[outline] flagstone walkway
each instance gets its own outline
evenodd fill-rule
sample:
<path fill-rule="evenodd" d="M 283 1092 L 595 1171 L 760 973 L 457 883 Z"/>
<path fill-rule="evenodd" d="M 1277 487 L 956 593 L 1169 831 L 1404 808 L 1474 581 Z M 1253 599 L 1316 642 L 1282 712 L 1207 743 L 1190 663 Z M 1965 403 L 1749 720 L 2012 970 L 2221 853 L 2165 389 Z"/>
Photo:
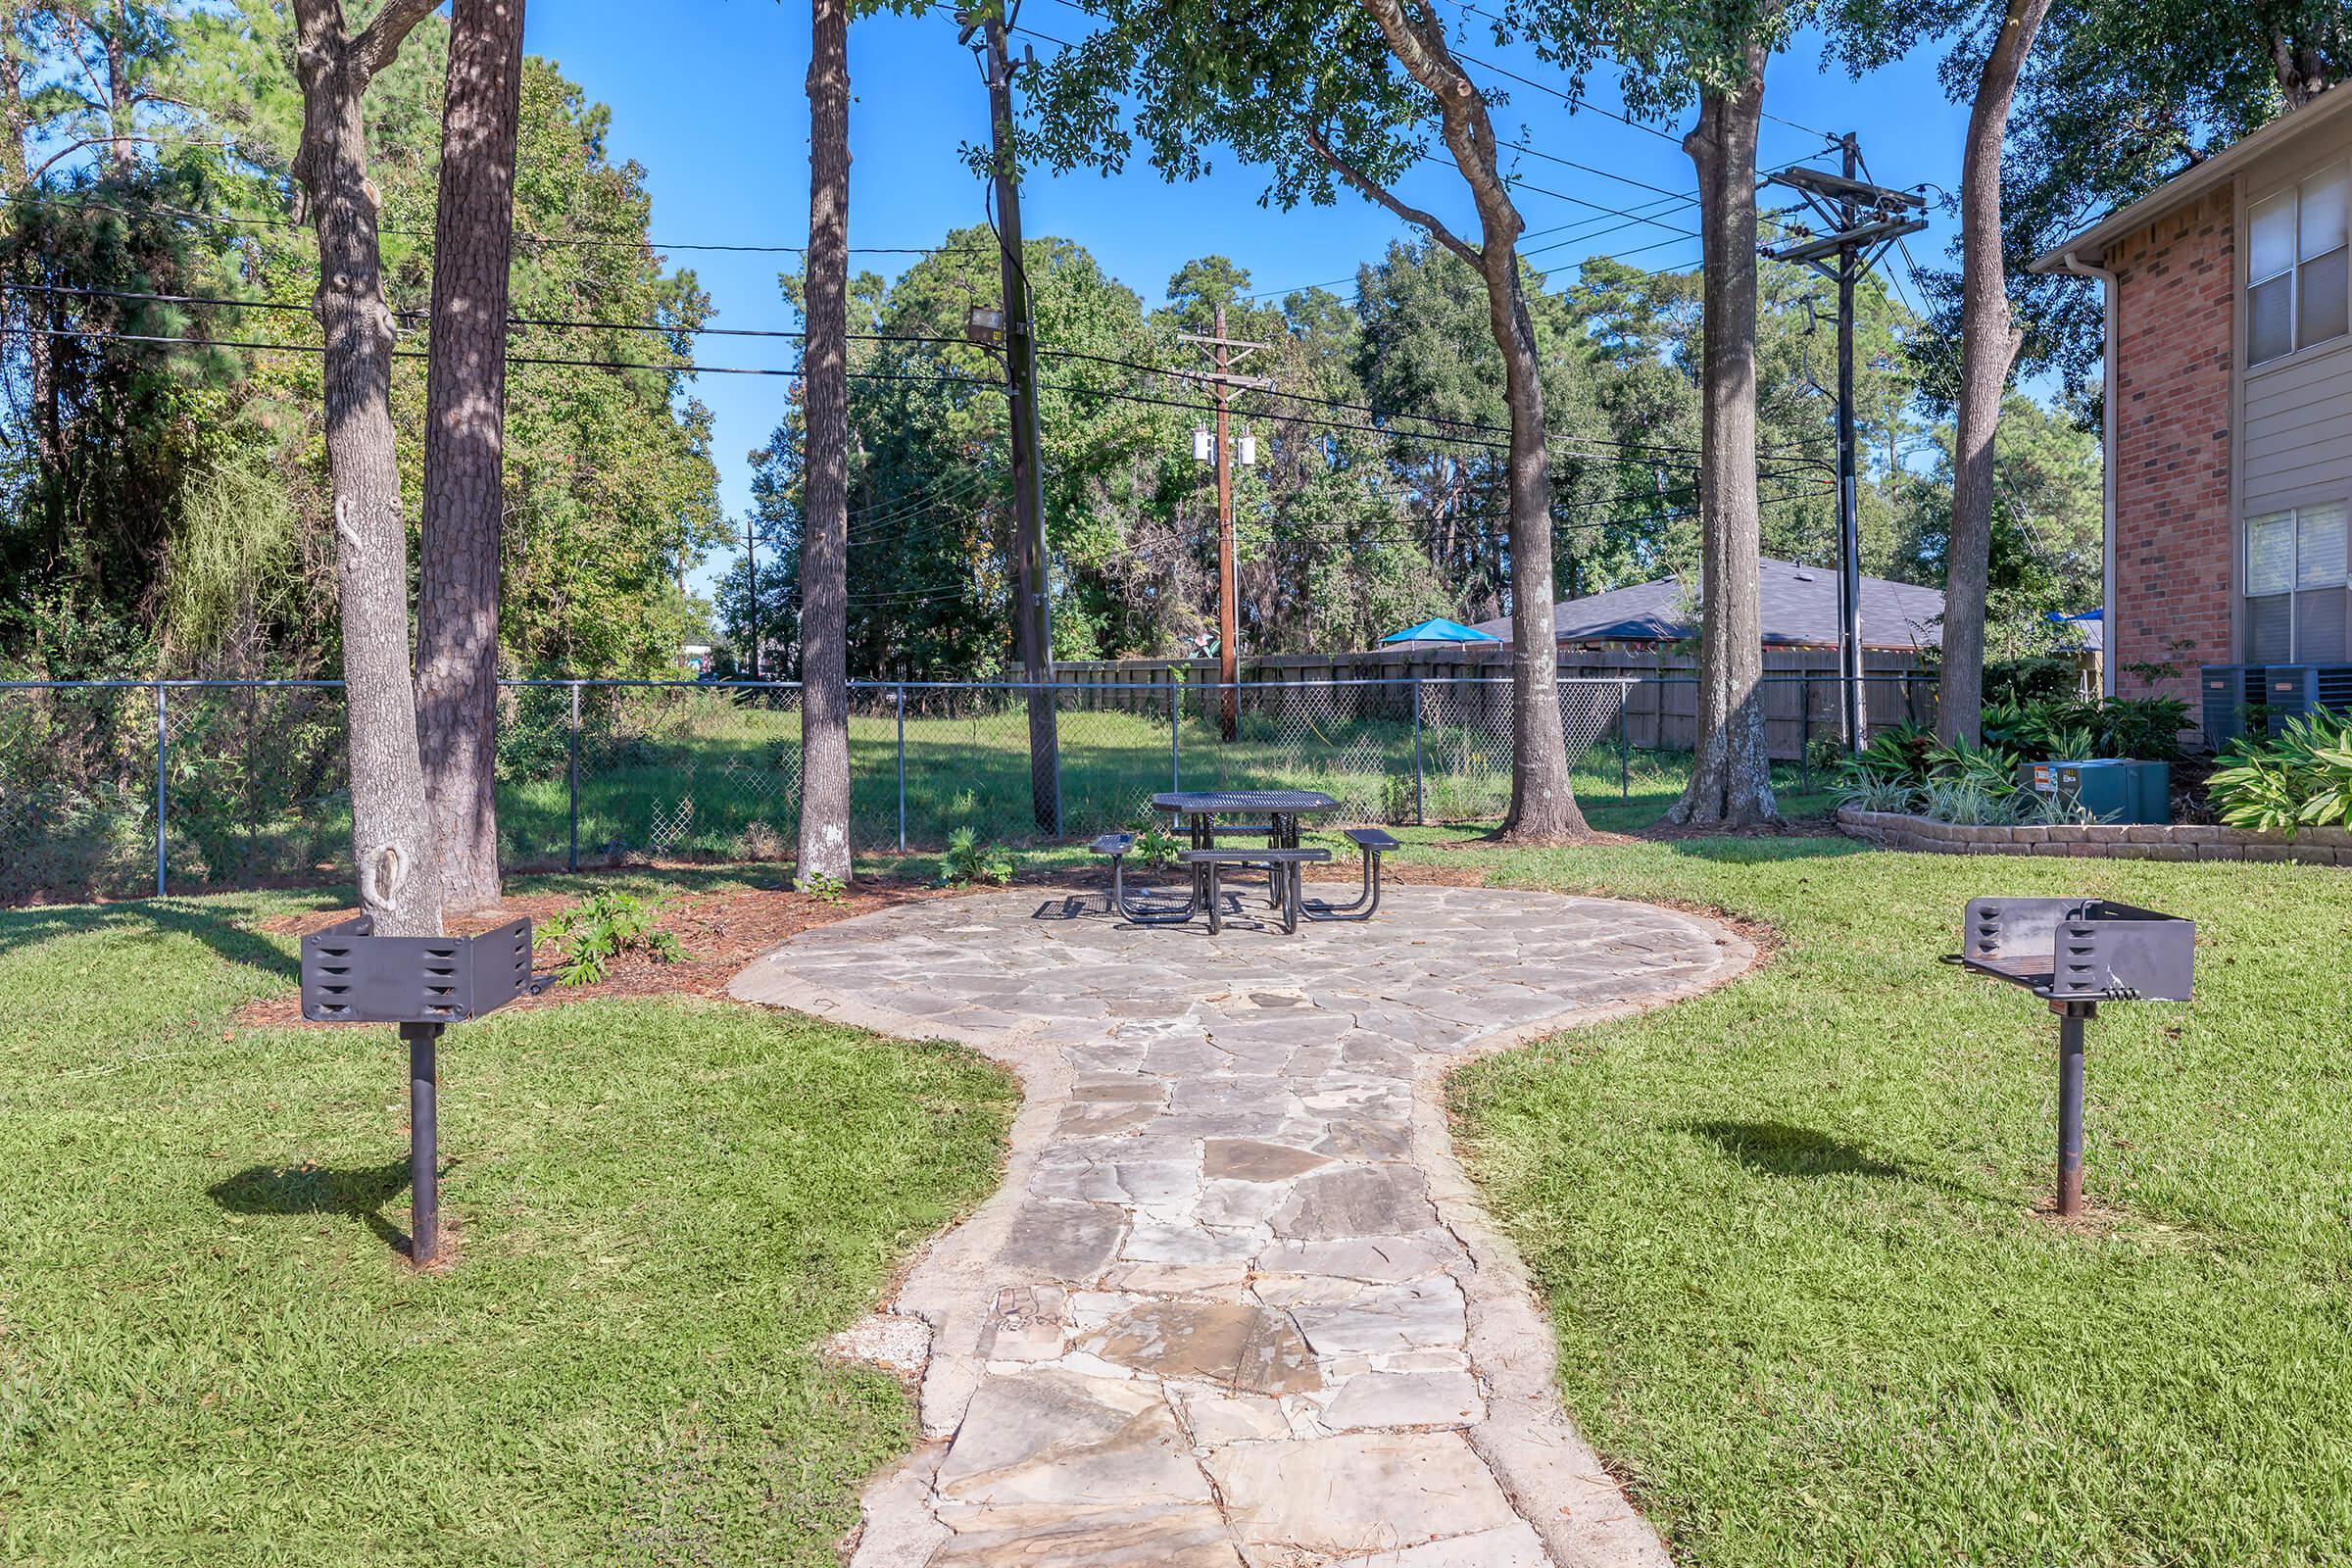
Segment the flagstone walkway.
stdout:
<path fill-rule="evenodd" d="M 1029 889 L 909 905 L 800 934 L 739 974 L 733 995 L 902 1035 L 960 1039 L 1016 1067 L 1026 1089 L 1004 1190 L 922 1257 L 890 1307 L 845 1338 L 870 1356 L 922 1368 L 922 1446 L 869 1488 L 856 1568 L 1523 1568 L 1666 1564 L 1664 1552 L 1557 1407 L 1550 1332 L 1451 1153 L 1441 1097 L 1444 1073 L 1470 1055 L 1721 984 L 1753 962 L 1751 946 L 1716 921 L 1649 906 L 1503 890 L 1396 887 L 1374 923 L 1279 931 L 1122 928 L 1091 898 Z"/>

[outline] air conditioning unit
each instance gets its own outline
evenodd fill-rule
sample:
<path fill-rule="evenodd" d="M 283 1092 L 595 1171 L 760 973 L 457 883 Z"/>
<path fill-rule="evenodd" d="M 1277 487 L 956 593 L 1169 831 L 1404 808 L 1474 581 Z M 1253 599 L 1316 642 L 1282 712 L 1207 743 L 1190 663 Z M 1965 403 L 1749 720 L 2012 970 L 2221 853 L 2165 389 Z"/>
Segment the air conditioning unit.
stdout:
<path fill-rule="evenodd" d="M 2268 665 L 2204 665 L 2200 674 L 2201 725 L 2207 745 L 2218 752 L 2245 734 L 2247 709 L 2259 709 L 2267 703 L 2266 678 Z"/>
<path fill-rule="evenodd" d="M 2319 666 L 2307 664 L 2273 664 L 2263 666 L 2263 705 L 2267 710 L 2270 734 L 2280 733 L 2288 720 L 2313 714 L 2319 708 Z"/>
<path fill-rule="evenodd" d="M 2352 715 L 2352 663 L 2315 665 L 2316 707 L 2339 716 Z"/>

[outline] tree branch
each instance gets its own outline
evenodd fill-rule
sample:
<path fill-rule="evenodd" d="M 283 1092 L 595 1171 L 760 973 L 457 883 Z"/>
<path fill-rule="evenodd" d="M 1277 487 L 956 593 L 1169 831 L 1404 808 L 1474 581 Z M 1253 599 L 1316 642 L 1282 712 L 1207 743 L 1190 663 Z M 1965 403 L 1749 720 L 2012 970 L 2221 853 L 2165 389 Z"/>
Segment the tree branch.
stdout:
<path fill-rule="evenodd" d="M 409 32 L 441 5 L 442 0 L 389 0 L 384 8 L 353 43 L 351 58 L 364 82 L 390 64 Z"/>
<path fill-rule="evenodd" d="M 1425 229 L 1431 236 L 1470 265 L 1483 270 L 1483 256 L 1479 248 L 1462 239 L 1434 215 L 1404 203 L 1355 168 L 1333 150 L 1320 129 L 1302 122 L 1302 132 L 1309 148 L 1347 182 L 1368 198 L 1407 221 Z"/>

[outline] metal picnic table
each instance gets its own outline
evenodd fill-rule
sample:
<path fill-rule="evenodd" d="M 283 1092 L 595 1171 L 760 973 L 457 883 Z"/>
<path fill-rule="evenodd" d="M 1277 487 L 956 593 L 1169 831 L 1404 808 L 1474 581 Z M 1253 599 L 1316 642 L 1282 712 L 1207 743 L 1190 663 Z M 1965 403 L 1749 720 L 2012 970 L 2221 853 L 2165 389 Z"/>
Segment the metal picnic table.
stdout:
<path fill-rule="evenodd" d="M 1264 822 L 1226 823 L 1221 831 L 1264 840 L 1268 849 L 1298 849 L 1300 817 L 1336 812 L 1342 803 L 1325 792 L 1294 789 L 1245 789 L 1162 792 L 1152 797 L 1152 808 L 1175 816 L 1188 826 L 1191 849 L 1215 850 L 1220 817 L 1263 816 Z M 1204 867 L 1195 866 L 1192 874 L 1197 898 L 1206 898 L 1207 873 Z"/>

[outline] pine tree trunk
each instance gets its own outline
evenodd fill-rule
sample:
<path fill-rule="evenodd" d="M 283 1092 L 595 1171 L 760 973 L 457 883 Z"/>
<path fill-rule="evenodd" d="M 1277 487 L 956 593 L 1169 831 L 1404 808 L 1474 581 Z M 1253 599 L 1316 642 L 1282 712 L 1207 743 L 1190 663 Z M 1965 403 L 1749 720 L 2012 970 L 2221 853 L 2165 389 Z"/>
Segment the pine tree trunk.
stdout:
<path fill-rule="evenodd" d="M 810 210 L 806 269 L 806 330 L 803 384 L 806 416 L 801 556 L 803 772 L 796 878 L 804 888 L 819 877 L 847 882 L 851 874 L 850 797 L 846 687 L 848 431 L 846 355 L 847 206 L 849 190 L 847 0 L 812 0 L 812 55 L 806 85 L 810 107 Z"/>
<path fill-rule="evenodd" d="M 501 896 L 495 780 L 506 344 L 524 0 L 455 0 L 444 110 L 430 322 L 418 618 L 418 708 L 425 782 L 446 908 L 474 909 L 496 906 Z"/>
<path fill-rule="evenodd" d="M 1750 42 L 1743 78 L 1730 95 L 1711 89 L 1701 94 L 1699 121 L 1684 144 L 1697 169 L 1701 208 L 1703 262 L 1702 436 L 1698 485 L 1702 518 L 1702 620 L 1696 746 L 1691 780 L 1667 820 L 1679 823 L 1746 827 L 1777 822 L 1761 700 L 1762 635 L 1759 581 L 1760 526 L 1756 459 L 1756 357 L 1757 296 L 1755 163 L 1765 50 Z"/>
<path fill-rule="evenodd" d="M 368 180 L 362 100 L 368 81 L 428 7 L 396 1 L 356 40 L 345 28 L 340 0 L 295 0 L 298 68 L 305 104 L 305 125 L 294 172 L 308 192 L 318 238 L 320 281 L 318 302 L 323 337 L 324 417 L 338 554 L 355 862 L 360 900 L 379 935 L 438 935 L 441 926 L 438 876 L 428 826 L 410 663 L 407 537 L 389 399 L 393 324 L 382 294 L 377 204 Z"/>
<path fill-rule="evenodd" d="M 1961 192 L 1962 227 L 1961 375 L 1957 411 L 1953 498 L 1948 546 L 1937 729 L 1944 740 L 1980 741 L 1997 426 L 2010 369 L 2021 342 L 2007 300 L 1999 179 L 2005 129 L 2015 86 L 2051 0 L 2009 0 L 1999 34 L 1984 63 L 1968 126 Z"/>

